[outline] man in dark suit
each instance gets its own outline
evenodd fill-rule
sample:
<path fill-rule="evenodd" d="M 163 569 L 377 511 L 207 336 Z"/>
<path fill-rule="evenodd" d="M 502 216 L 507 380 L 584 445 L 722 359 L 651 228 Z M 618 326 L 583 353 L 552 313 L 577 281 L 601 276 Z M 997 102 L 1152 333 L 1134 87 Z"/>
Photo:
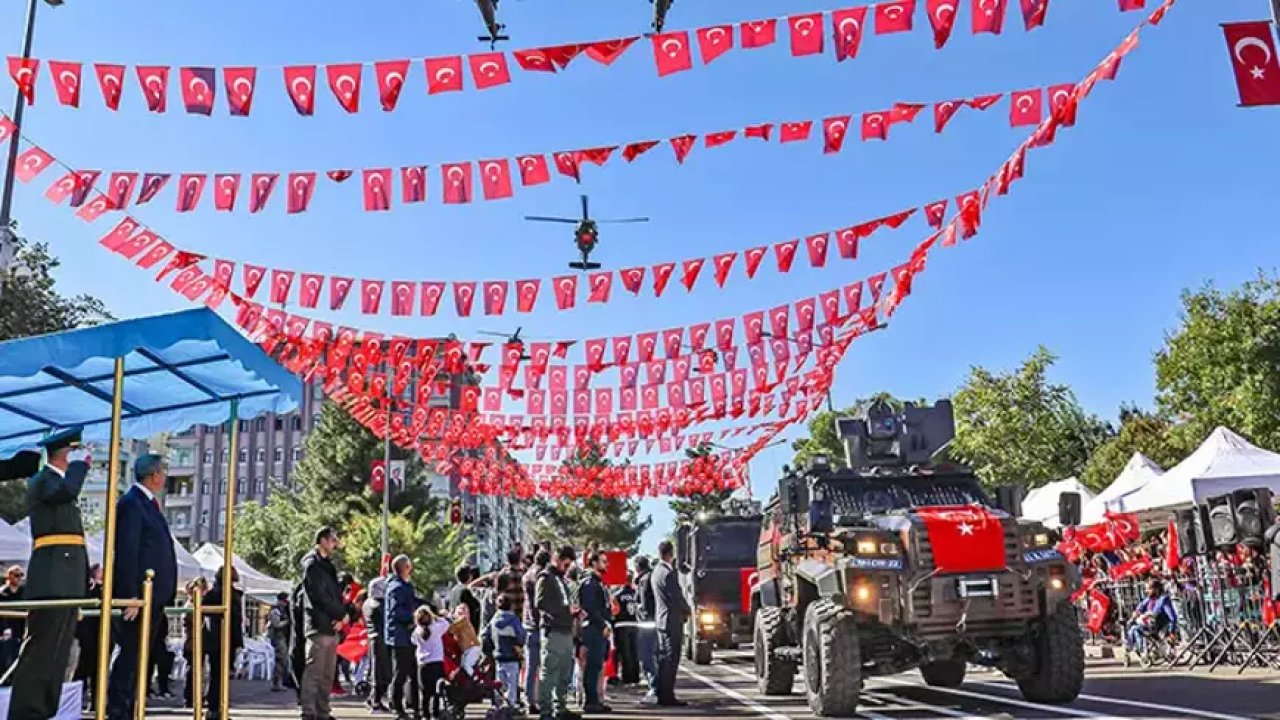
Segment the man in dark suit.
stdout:
<path fill-rule="evenodd" d="M 135 484 L 117 501 L 115 543 L 114 596 L 121 599 L 142 599 L 146 570 L 154 571 L 149 637 L 164 632 L 167 625 L 163 609 L 172 603 L 177 591 L 177 566 L 173 540 L 158 498 L 167 480 L 167 463 L 160 455 L 149 454 L 138 457 L 134 465 Z M 128 720 L 134 717 L 141 609 L 128 607 L 113 625 L 119 652 L 112 666 L 108 688 L 108 717 L 112 720 Z"/>
<path fill-rule="evenodd" d="M 657 659 L 658 663 L 657 704 L 661 706 L 682 706 L 687 703 L 676 699 L 674 691 L 683 640 L 683 629 L 691 611 L 680 584 L 678 571 L 673 567 L 674 547 L 670 541 L 662 541 L 659 546 L 660 563 L 652 573 L 651 580 L 655 604 L 655 621 L 657 633 Z"/>
<path fill-rule="evenodd" d="M 46 465 L 28 483 L 27 499 L 33 543 L 25 596 L 29 600 L 85 598 L 88 585 L 88 561 L 78 500 L 89 466 L 80 447 L 81 428 L 75 427 L 52 434 L 41 443 L 47 455 Z M 13 687 L 8 716 L 8 720 L 46 720 L 54 716 L 59 706 L 62 685 L 69 662 L 79 608 L 58 608 L 31 611 L 28 616 L 26 638 L 22 645 L 18 662 L 11 675 Z"/>

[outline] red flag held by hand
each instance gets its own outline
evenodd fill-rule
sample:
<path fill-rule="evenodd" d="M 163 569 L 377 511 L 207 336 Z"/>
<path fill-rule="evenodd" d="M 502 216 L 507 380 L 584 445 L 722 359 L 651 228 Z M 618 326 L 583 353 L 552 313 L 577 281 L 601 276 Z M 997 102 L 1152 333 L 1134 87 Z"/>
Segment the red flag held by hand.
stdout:
<path fill-rule="evenodd" d="M 1223 29 L 1228 48 L 1242 106 L 1272 105 L 1280 104 L 1280 64 L 1277 60 L 1276 45 L 1271 24 L 1267 21 L 1248 22 L 1223 24 Z"/>

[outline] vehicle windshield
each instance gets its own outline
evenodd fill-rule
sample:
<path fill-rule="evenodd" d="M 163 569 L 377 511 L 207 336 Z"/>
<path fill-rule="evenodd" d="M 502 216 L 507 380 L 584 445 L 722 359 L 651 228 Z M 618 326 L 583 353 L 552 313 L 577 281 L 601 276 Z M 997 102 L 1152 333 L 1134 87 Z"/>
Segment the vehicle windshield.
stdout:
<path fill-rule="evenodd" d="M 827 499 L 831 501 L 834 513 L 846 515 L 879 514 L 891 511 L 925 506 L 978 504 L 991 505 L 975 478 L 943 478 L 869 479 L 847 479 L 827 481 L 822 484 Z"/>
<path fill-rule="evenodd" d="M 700 568 L 738 568 L 755 566 L 760 524 L 753 522 L 736 522 L 734 523 L 717 523 L 700 527 L 697 531 L 697 563 Z"/>

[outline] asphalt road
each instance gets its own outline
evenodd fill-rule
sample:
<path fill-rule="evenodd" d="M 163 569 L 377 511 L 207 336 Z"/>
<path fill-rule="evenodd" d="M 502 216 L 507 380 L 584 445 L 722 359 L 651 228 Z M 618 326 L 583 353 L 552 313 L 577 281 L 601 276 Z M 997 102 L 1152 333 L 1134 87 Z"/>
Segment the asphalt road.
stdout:
<path fill-rule="evenodd" d="M 1237 676 L 1234 669 L 1206 672 L 1127 670 L 1112 661 L 1091 661 L 1083 696 L 1070 706 L 1050 706 L 1022 701 L 1016 687 L 999 674 L 972 670 L 963 688 L 952 690 L 929 689 L 917 673 L 867 680 L 859 717 L 871 720 L 895 720 L 953 718 L 1113 718 L 1231 720 L 1246 718 L 1280 718 L 1280 673 L 1253 671 Z M 615 709 L 609 720 L 706 720 L 729 717 L 757 720 L 813 720 L 802 695 L 766 698 L 757 693 L 749 650 L 719 652 L 711 666 L 683 666 L 678 691 L 691 705 L 676 710 L 638 705 L 639 692 L 629 688 L 611 688 L 609 701 Z M 261 683 L 236 682 L 234 688 L 232 717 L 238 720 L 269 720 L 299 717 L 291 693 L 268 693 Z M 335 715 L 342 720 L 393 717 L 389 715 L 370 716 L 356 701 L 335 700 Z M 147 717 L 190 718 L 190 711 L 150 709 Z M 483 718 L 483 708 L 474 707 L 469 717 Z M 796 693 L 802 688 L 797 678 Z"/>

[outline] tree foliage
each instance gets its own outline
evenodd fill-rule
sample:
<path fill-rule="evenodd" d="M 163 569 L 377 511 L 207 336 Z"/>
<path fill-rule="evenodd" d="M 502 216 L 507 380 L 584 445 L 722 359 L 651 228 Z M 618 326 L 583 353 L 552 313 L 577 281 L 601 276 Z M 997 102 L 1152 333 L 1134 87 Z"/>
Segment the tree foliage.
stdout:
<path fill-rule="evenodd" d="M 1165 417 L 1133 407 L 1122 407 L 1120 413 L 1120 427 L 1118 432 L 1095 449 L 1078 479 L 1093 490 L 1102 490 L 1117 477 L 1134 453 L 1139 452 L 1166 469 L 1184 458 L 1189 449 L 1179 444 L 1173 432 L 1173 424 Z"/>
<path fill-rule="evenodd" d="M 1265 447 L 1280 448 L 1280 318 L 1280 277 L 1262 275 L 1227 293 L 1208 284 L 1197 291 L 1183 292 L 1180 327 L 1168 335 L 1155 360 L 1158 407 L 1177 421 L 1174 432 L 1180 445 L 1190 448 L 1203 441 L 1216 425 L 1229 427 Z"/>
<path fill-rule="evenodd" d="M 112 319 L 101 300 L 85 295 L 65 297 L 57 291 L 54 275 L 60 263 L 49 251 L 46 244 L 32 242 L 17 236 L 13 262 L 7 272 L 0 270 L 0 341 L 56 332 L 97 324 Z M 9 522 L 18 521 L 27 514 L 25 482 L 0 483 L 0 517 Z"/>
<path fill-rule="evenodd" d="M 383 443 L 336 404 L 325 403 L 317 427 L 307 438 L 304 458 L 297 467 L 294 488 L 276 487 L 265 506 L 248 503 L 238 508 L 236 550 L 247 562 L 284 578 L 297 577 L 300 557 L 312 546 L 315 530 L 325 525 L 336 528 L 344 538 L 346 567 L 366 579 L 376 574 L 380 566 L 382 496 L 369 492 L 368 479 L 372 462 L 383 457 Z M 392 460 L 406 460 L 406 487 L 392 492 L 389 551 L 393 554 L 406 553 L 413 559 L 424 579 L 436 577 L 443 566 L 449 573 L 468 552 L 468 546 L 456 529 L 443 525 L 444 500 L 429 496 L 428 470 L 418 458 L 392 446 Z"/>
<path fill-rule="evenodd" d="M 593 496 L 585 498 L 540 499 L 533 502 L 532 510 L 539 538 L 558 544 L 569 544 L 579 549 L 593 546 L 605 549 L 621 549 L 632 553 L 638 550 L 639 539 L 652 523 L 651 516 L 641 517 L 640 502 L 635 499 Z M 610 467 L 611 463 L 598 446 L 579 447 L 563 465 L 568 469 L 587 469 L 595 467 Z"/>
<path fill-rule="evenodd" d="M 685 497 L 673 497 L 669 502 L 669 506 L 675 515 L 675 526 L 693 522 L 701 516 L 718 514 L 722 509 L 722 504 L 733 495 L 734 490 L 729 489 L 709 493 L 692 495 Z M 710 444 L 704 443 L 686 451 L 686 455 L 691 459 L 708 456 L 714 452 Z"/>
<path fill-rule="evenodd" d="M 1049 382 L 1047 374 L 1057 358 L 1041 346 L 1016 371 L 995 372 L 975 366 L 953 399 L 956 421 L 956 436 L 950 448 L 951 456 L 971 467 L 989 485 L 1019 483 L 1032 487 L 1082 473 L 1091 453 L 1114 433 L 1110 425 L 1083 410 L 1069 386 Z"/>

